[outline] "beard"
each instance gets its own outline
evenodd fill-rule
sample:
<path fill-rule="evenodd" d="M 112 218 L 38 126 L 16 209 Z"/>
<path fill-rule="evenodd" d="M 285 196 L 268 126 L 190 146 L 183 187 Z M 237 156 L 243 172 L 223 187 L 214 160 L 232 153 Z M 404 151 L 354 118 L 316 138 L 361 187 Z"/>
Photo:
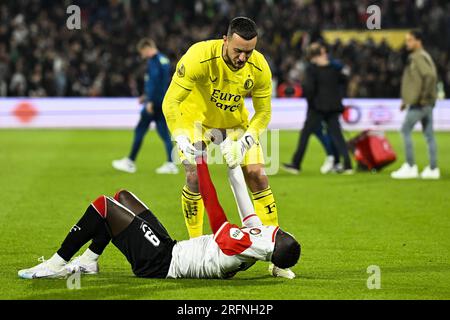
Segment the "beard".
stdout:
<path fill-rule="evenodd" d="M 224 59 L 226 63 L 230 65 L 234 68 L 236 69 L 240 69 L 245 66 L 245 62 L 239 62 L 239 60 L 236 62 L 235 63 L 229 55 L 228 52 L 228 48 L 226 48 L 225 53 Z"/>

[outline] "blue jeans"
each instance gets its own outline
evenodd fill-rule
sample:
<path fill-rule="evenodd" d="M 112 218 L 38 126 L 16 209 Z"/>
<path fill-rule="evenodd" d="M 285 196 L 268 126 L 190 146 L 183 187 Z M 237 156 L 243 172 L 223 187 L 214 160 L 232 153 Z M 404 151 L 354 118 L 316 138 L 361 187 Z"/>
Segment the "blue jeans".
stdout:
<path fill-rule="evenodd" d="M 416 123 L 420 121 L 422 125 L 423 132 L 428 146 L 428 153 L 431 169 L 435 169 L 437 166 L 437 148 L 433 128 L 433 107 L 429 106 L 424 107 L 418 106 L 411 106 L 408 110 L 402 126 L 401 131 L 403 137 L 407 163 L 412 166 L 415 165 L 414 153 L 411 134 Z"/>

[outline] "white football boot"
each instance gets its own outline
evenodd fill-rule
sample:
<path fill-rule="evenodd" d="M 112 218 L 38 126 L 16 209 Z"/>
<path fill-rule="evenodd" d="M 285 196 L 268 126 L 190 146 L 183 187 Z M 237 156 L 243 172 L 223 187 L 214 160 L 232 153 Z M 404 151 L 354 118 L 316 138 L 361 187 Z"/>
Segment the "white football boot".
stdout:
<path fill-rule="evenodd" d="M 90 261 L 89 262 L 82 258 L 82 256 L 78 256 L 68 263 L 65 267 L 68 273 L 74 273 L 79 272 L 83 274 L 97 274 L 99 271 L 98 261 Z"/>
<path fill-rule="evenodd" d="M 53 265 L 50 260 L 46 260 L 42 257 L 37 260 L 42 261 L 42 262 L 34 267 L 27 269 L 25 269 L 18 271 L 18 276 L 21 278 L 26 279 L 49 278 L 63 278 L 67 276 L 68 272 L 65 267 L 65 265 L 57 266 Z"/>
<path fill-rule="evenodd" d="M 117 160 L 115 160 L 112 162 L 112 166 L 117 170 L 126 172 L 131 173 L 135 173 L 137 169 L 136 165 L 135 165 L 134 161 L 130 160 L 129 158 L 125 157 L 125 158 Z"/>
<path fill-rule="evenodd" d="M 172 162 L 165 162 L 162 166 L 156 169 L 156 173 L 159 174 L 178 174 L 178 167 Z"/>
<path fill-rule="evenodd" d="M 418 169 L 417 165 L 410 166 L 408 163 L 404 163 L 398 170 L 391 173 L 391 178 L 396 179 L 414 179 L 419 177 Z"/>
<path fill-rule="evenodd" d="M 440 170 L 439 168 L 431 169 L 430 166 L 428 166 L 421 172 L 420 177 L 423 179 L 440 179 Z"/>
<path fill-rule="evenodd" d="M 327 156 L 323 164 L 320 169 L 320 171 L 322 174 L 326 174 L 330 172 L 333 169 L 334 165 L 334 156 Z"/>
<path fill-rule="evenodd" d="M 270 274 L 275 277 L 281 277 L 289 279 L 294 279 L 296 275 L 295 274 L 295 273 L 288 268 L 284 269 L 277 267 L 272 262 L 269 266 L 269 270 L 268 268 Z"/>

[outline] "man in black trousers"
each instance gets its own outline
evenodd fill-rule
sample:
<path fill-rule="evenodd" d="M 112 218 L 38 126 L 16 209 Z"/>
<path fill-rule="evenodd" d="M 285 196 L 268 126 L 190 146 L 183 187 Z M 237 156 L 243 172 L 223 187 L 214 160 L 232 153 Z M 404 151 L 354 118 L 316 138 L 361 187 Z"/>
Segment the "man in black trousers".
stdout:
<path fill-rule="evenodd" d="M 351 161 L 341 129 L 339 121 L 339 116 L 343 112 L 342 97 L 342 87 L 345 83 L 346 77 L 343 73 L 341 68 L 337 68 L 330 60 L 324 45 L 317 43 L 313 43 L 308 49 L 308 57 L 311 63 L 307 68 L 305 82 L 303 86 L 308 105 L 308 110 L 306 119 L 300 137 L 297 149 L 294 155 L 291 163 L 282 165 L 283 169 L 291 173 L 295 174 L 299 173 L 304 155 L 310 135 L 314 133 L 319 127 L 322 121 L 326 123 L 333 143 L 342 157 L 344 166 L 341 172 L 344 174 L 353 174 Z"/>

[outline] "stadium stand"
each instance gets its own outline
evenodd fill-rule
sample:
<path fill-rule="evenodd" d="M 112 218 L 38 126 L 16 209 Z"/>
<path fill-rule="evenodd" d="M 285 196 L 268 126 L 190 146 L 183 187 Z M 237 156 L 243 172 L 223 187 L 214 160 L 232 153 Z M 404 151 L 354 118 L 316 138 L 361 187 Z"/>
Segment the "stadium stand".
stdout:
<path fill-rule="evenodd" d="M 450 95 L 450 2 L 434 0 L 372 1 L 264 0 L 235 1 L 225 0 L 121 0 L 81 0 L 71 2 L 81 7 L 82 21 L 82 30 L 69 30 L 66 26 L 66 5 L 56 5 L 50 0 L 19 0 L 0 3 L 0 96 L 138 96 L 142 88 L 143 66 L 134 47 L 142 36 L 152 36 L 174 63 L 191 44 L 202 39 L 217 38 L 224 34 L 230 17 L 244 15 L 254 18 L 261 31 L 258 49 L 266 55 L 273 72 L 275 86 L 301 82 L 305 64 L 303 51 L 310 42 L 322 38 L 323 30 L 365 30 L 366 9 L 369 4 L 376 3 L 382 8 L 382 30 L 407 29 L 420 25 L 426 36 L 425 46 L 436 62 L 441 83 L 441 94 Z M 406 52 L 403 47 L 398 50 L 392 48 L 388 41 L 377 42 L 372 40 L 343 42 L 338 39 L 329 45 L 331 54 L 349 67 L 351 72 L 347 92 L 348 97 L 398 97 L 401 73 L 406 59 Z"/>

